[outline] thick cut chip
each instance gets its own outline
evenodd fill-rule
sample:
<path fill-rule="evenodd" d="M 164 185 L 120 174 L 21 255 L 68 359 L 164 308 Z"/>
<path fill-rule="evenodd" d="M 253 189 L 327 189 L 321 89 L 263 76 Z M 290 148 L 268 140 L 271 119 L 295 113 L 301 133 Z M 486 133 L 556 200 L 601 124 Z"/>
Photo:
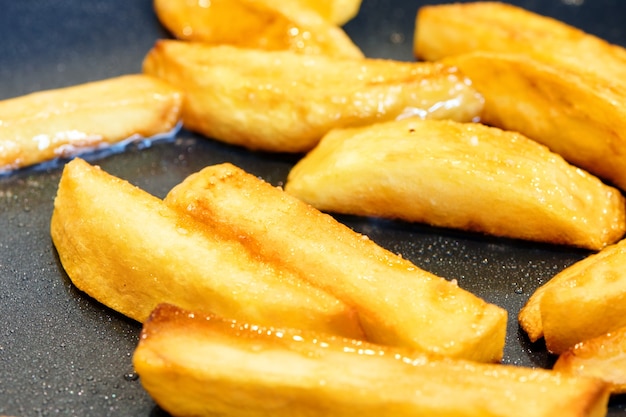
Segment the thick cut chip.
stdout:
<path fill-rule="evenodd" d="M 420 8 L 417 15 L 414 48 L 415 55 L 421 59 L 432 61 L 440 60 L 446 57 L 478 51 L 487 51 L 501 53 L 519 53 L 541 61 L 567 67 L 574 71 L 591 72 L 604 79 L 619 83 L 626 81 L 626 49 L 618 45 L 611 44 L 604 40 L 562 22 L 507 3 L 487 1 L 426 6 Z"/>
<path fill-rule="evenodd" d="M 485 96 L 485 106 L 481 120 L 488 124 L 519 132 L 546 145 L 572 163 L 626 190 L 626 110 L 626 49 L 612 44 L 556 20 L 538 15 L 511 5 L 495 2 L 476 2 L 426 7 L 421 8 L 416 19 L 415 52 L 418 57 L 427 60 L 441 60 L 450 65 L 455 65 L 473 81 L 475 88 Z"/>
<path fill-rule="evenodd" d="M 561 354 L 555 364 L 553 369 L 562 372 L 567 372 L 582 376 L 598 378 L 610 384 L 611 392 L 621 394 L 626 393 L 626 326 L 603 335 L 578 343 L 572 348 Z"/>
<path fill-rule="evenodd" d="M 270 328 L 221 320 L 216 317 L 207 317 L 168 306 L 159 306 L 144 325 L 138 346 L 133 355 L 133 363 L 143 386 L 159 405 L 174 416 L 204 416 L 287 417 L 322 416 L 407 417 L 412 416 L 451 417 L 551 417 L 556 416 L 599 417 L 607 412 L 608 392 L 606 385 L 599 380 L 562 374 L 547 370 L 436 359 L 420 353 L 325 335 L 317 332 Z"/>
<path fill-rule="evenodd" d="M 584 259 L 563 270 L 535 292 L 521 311 L 519 317 L 520 324 L 529 334 L 535 340 L 543 336 L 548 350 L 556 354 L 562 353 L 580 342 L 608 333 L 626 325 L 626 239 Z"/>
<path fill-rule="evenodd" d="M 230 231 L 232 239 L 254 248 L 261 258 L 272 259 L 288 268 L 297 271 L 315 285 L 334 295 L 357 311 L 367 339 L 381 344 L 406 346 L 452 357 L 461 357 L 487 362 L 501 360 L 506 328 L 506 311 L 471 294 L 453 283 L 422 270 L 410 262 L 384 249 L 372 241 L 281 190 L 230 164 L 221 164 L 208 167 L 189 177 L 170 192 L 165 199 L 166 203 L 204 222 L 213 224 L 216 229 Z"/>
<path fill-rule="evenodd" d="M 144 71 L 168 81 L 186 91 L 182 122 L 186 127 L 212 138 L 253 149 L 283 152 L 303 152 L 311 149 L 325 133 L 336 127 L 359 126 L 410 115 L 418 115 L 425 118 L 447 118 L 462 121 L 474 120 L 481 111 L 483 103 L 482 97 L 473 89 L 469 80 L 454 69 L 440 64 L 399 62 L 388 60 L 343 60 L 322 56 L 306 56 L 289 52 L 271 52 L 169 40 L 158 42 L 144 61 Z"/>
<path fill-rule="evenodd" d="M 138 321 L 143 321 L 159 302 L 168 302 L 187 308 L 215 313 L 225 317 L 256 321 L 269 325 L 283 325 L 316 329 L 356 337 L 363 337 L 356 315 L 336 298 L 300 279 L 297 274 L 257 258 L 238 242 L 222 238 L 210 227 L 166 206 L 163 201 L 79 159 L 67 163 L 60 182 L 51 223 L 51 234 L 62 264 L 71 280 L 77 287 L 104 304 Z"/>
<path fill-rule="evenodd" d="M 178 39 L 269 50 L 286 50 L 308 54 L 323 54 L 333 56 L 359 59 L 364 55 L 343 30 L 323 17 L 319 12 L 335 13 L 331 2 L 319 2 L 319 11 L 312 8 L 303 0 L 226 0 L 154 0 L 155 10 L 159 19 Z"/>
<path fill-rule="evenodd" d="M 149 137 L 172 130 L 179 121 L 182 99 L 181 93 L 177 89 L 154 77 L 138 74 L 124 76 L 63 88 L 38 92 L 0 101 L 0 172 L 7 171 L 113 144 L 134 137 Z"/>
<path fill-rule="evenodd" d="M 358 128 L 334 130 L 324 137 L 318 146 L 295 165 L 288 177 L 284 190 L 323 211 L 399 219 L 442 227 L 461 229 L 505 237 L 599 249 L 620 239 L 626 230 L 625 200 L 618 190 L 606 185 L 597 178 L 569 164 L 543 146 L 519 134 L 474 123 L 412 119 L 407 119 Z"/>
<path fill-rule="evenodd" d="M 311 8 L 316 11 L 326 19 L 338 25 L 343 25 L 352 19 L 358 14 L 362 1 L 360 0 L 293 0 L 293 1 L 307 7 Z"/>

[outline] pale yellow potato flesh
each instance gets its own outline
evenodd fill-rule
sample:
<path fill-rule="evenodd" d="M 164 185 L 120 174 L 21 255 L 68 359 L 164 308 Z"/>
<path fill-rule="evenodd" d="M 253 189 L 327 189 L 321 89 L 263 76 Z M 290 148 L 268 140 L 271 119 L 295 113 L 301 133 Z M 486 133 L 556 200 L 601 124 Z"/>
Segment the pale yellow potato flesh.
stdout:
<path fill-rule="evenodd" d="M 622 327 L 608 333 L 580 342 L 560 355 L 553 367 L 556 371 L 572 373 L 572 374 L 600 379 L 610 384 L 611 393 L 620 394 L 626 393 L 626 327 Z"/>
<path fill-rule="evenodd" d="M 363 53 L 340 27 L 332 23 L 318 12 L 323 11 L 336 18 L 349 16 L 334 8 L 333 2 L 310 2 L 319 5 L 320 10 L 314 9 L 304 0 L 218 0 L 204 1 L 200 0 L 155 0 L 154 5 L 157 16 L 164 26 L 179 39 L 189 41 L 196 41 L 214 44 L 226 44 L 235 46 L 267 50 L 286 50 L 307 54 L 318 54 L 357 59 L 363 58 Z M 353 0 L 347 0 L 348 3 L 357 3 Z M 345 5 L 347 12 L 350 5 Z"/>
<path fill-rule="evenodd" d="M 297 274 L 261 259 L 237 242 L 220 237 L 219 232 L 179 211 L 172 210 L 156 197 L 79 159 L 75 159 L 66 165 L 59 186 L 51 222 L 51 236 L 64 269 L 75 286 L 105 305 L 135 320 L 144 321 L 158 303 L 167 302 L 186 308 L 218 314 L 224 317 L 253 321 L 270 325 L 282 325 L 316 329 L 357 338 L 363 336 L 357 317 L 351 309 L 331 295 L 303 281 Z"/>
<path fill-rule="evenodd" d="M 281 190 L 230 164 L 226 163 L 208 167 L 190 176 L 171 190 L 165 199 L 166 204 L 218 229 L 231 231 L 231 238 L 251 247 L 264 258 L 274 260 L 288 269 L 297 271 L 314 285 L 334 295 L 356 311 L 368 340 L 387 345 L 405 346 L 446 356 L 464 358 L 485 362 L 496 362 L 502 358 L 506 328 L 507 314 L 505 310 L 483 300 L 460 288 L 454 283 L 425 271 L 399 256 L 388 251 L 369 239 Z"/>
<path fill-rule="evenodd" d="M 530 298 L 527 305 L 520 313 L 520 323 L 524 329 L 530 328 L 536 337 L 544 337 L 548 351 L 557 354 L 562 353 L 579 343 L 615 330 L 626 325 L 626 239 L 584 259 L 563 270 L 540 288 Z"/>
<path fill-rule="evenodd" d="M 37 92 L 0 101 L 0 172 L 5 172 L 61 157 L 65 157 L 117 143 L 133 137 L 149 137 L 172 130 L 179 121 L 182 104 L 182 96 L 179 90 L 156 78 L 141 74 L 133 74 L 67 87 Z"/>
<path fill-rule="evenodd" d="M 415 63 L 370 59 L 357 60 L 305 55 L 282 51 L 272 52 L 169 40 L 163 40 L 156 44 L 144 60 L 144 72 L 162 78 L 185 91 L 183 122 L 187 128 L 218 140 L 252 149 L 276 152 L 304 152 L 314 147 L 324 134 L 336 127 L 360 126 L 417 114 L 423 118 L 451 119 L 462 121 L 474 120 L 482 110 L 484 100 L 473 88 L 470 81 L 454 68 L 432 63 Z"/>
<path fill-rule="evenodd" d="M 474 2 L 465 4 L 455 4 L 424 7 L 418 11 L 414 43 L 415 55 L 422 59 L 441 61 L 456 66 L 473 81 L 474 85 L 485 97 L 485 106 L 481 120 L 487 124 L 519 132 L 546 145 L 572 163 L 626 190 L 626 104 L 626 50 L 561 22 L 508 4 L 495 2 Z"/>
<path fill-rule="evenodd" d="M 325 136 L 317 147 L 297 163 L 289 174 L 284 190 L 323 211 L 398 219 L 441 227 L 460 229 L 498 236 L 594 249 L 600 249 L 619 240 L 626 230 L 626 204 L 619 190 L 604 184 L 597 178 L 571 165 L 542 145 L 519 134 L 475 123 L 458 123 L 451 121 L 423 120 L 414 118 L 349 129 L 336 129 Z"/>
<path fill-rule="evenodd" d="M 160 407 L 177 417 L 188 416 L 286 417 L 323 416 L 407 417 L 412 416 L 453 417 L 604 416 L 607 410 L 608 388 L 599 380 L 562 374 L 548 370 L 440 359 L 412 351 L 293 329 L 279 329 L 221 320 L 216 317 L 208 317 L 162 304 L 157 308 L 143 327 L 139 344 L 133 355 L 133 363 L 143 386 Z"/>

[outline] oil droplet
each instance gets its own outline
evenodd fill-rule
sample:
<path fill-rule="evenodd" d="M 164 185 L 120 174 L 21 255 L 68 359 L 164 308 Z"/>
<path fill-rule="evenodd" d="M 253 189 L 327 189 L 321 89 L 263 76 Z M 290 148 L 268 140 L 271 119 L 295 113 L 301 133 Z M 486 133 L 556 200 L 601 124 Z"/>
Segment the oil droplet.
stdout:
<path fill-rule="evenodd" d="M 138 380 L 139 376 L 136 372 L 131 372 L 124 374 L 124 379 L 127 381 L 134 381 Z"/>

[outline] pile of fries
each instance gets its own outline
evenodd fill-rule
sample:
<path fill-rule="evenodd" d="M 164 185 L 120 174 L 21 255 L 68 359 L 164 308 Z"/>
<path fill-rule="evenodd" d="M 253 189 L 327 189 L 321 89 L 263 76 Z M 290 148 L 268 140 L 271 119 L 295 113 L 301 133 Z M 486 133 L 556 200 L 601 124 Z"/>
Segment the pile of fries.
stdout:
<path fill-rule="evenodd" d="M 339 26 L 358 14 L 359 0 L 272 2 L 268 0 L 154 0 L 156 15 L 176 39 L 159 40 L 143 60 L 143 73 L 0 101 L 0 169 L 7 171 L 137 136 L 146 137 L 172 130 L 178 123 L 206 137 L 253 150 L 304 154 L 289 175 L 283 191 L 227 163 L 205 168 L 174 187 L 162 200 L 77 158 L 65 165 L 51 218 L 51 235 L 66 273 L 77 287 L 109 307 L 144 324 L 133 362 L 144 386 L 158 404 L 173 415 L 496 416 L 603 416 L 611 393 L 626 392 L 626 240 L 626 151 L 626 50 L 559 22 L 504 3 L 482 2 L 421 7 L 417 14 L 414 47 L 416 63 L 366 58 Z M 532 295 L 517 319 L 532 341 L 544 338 L 548 351 L 559 356 L 554 371 L 501 365 L 507 321 L 506 311 L 384 249 L 323 212 L 394 218 L 497 236 L 583 248 L 594 254 L 561 272 Z"/>

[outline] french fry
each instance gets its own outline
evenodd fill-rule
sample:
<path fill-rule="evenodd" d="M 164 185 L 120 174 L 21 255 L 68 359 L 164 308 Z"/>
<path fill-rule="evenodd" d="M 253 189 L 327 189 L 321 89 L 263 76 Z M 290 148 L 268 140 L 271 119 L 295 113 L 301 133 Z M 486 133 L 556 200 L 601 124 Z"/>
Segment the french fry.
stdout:
<path fill-rule="evenodd" d="M 343 25 L 358 15 L 361 4 L 361 0 L 294 0 L 298 3 L 315 10 L 323 17 L 331 22 L 340 26 Z"/>
<path fill-rule="evenodd" d="M 288 194 L 228 163 L 208 167 L 190 176 L 171 190 L 164 200 L 166 204 L 218 229 L 230 231 L 231 238 L 253 248 L 261 257 L 274 260 L 288 269 L 297 271 L 310 282 L 334 295 L 356 311 L 368 340 L 383 344 L 409 347 L 452 357 L 460 357 L 486 362 L 496 362 L 502 358 L 507 316 L 506 311 L 471 294 L 453 283 L 422 270 L 410 262 L 382 248 L 370 240 Z"/>
<path fill-rule="evenodd" d="M 449 65 L 455 65 L 473 81 L 475 87 L 485 96 L 485 106 L 480 119 L 487 124 L 519 132 L 546 145 L 572 163 L 626 190 L 626 187 L 626 115 L 626 50 L 563 23 L 508 4 L 495 2 L 476 2 L 472 3 L 423 7 L 417 14 L 414 49 L 415 55 L 423 59 L 442 61 Z"/>
<path fill-rule="evenodd" d="M 69 87 L 37 92 L 0 101 L 0 172 L 5 172 L 61 157 L 66 157 L 116 143 L 134 137 L 149 137 L 170 131 L 179 122 L 182 99 L 180 91 L 160 80 L 146 75 L 138 74 L 118 77 Z"/>
<path fill-rule="evenodd" d="M 411 115 L 419 115 L 425 118 L 448 118 L 460 121 L 474 120 L 482 109 L 483 98 L 472 88 L 469 80 L 450 67 L 428 63 L 413 63 L 368 59 L 360 60 L 331 58 L 323 56 L 306 56 L 289 52 L 271 52 L 185 42 L 163 40 L 156 44 L 144 61 L 144 72 L 168 80 L 186 92 L 182 120 L 186 127 L 215 139 L 257 150 L 285 152 L 303 152 L 312 149 L 323 135 L 335 127 L 359 126 Z"/>
<path fill-rule="evenodd" d="M 133 363 L 143 386 L 161 408 L 176 416 L 253 416 L 295 417 L 316 415 L 382 417 L 389 416 L 480 417 L 604 416 L 607 410 L 608 392 L 606 385 L 599 380 L 562 374 L 546 370 L 438 359 L 412 351 L 298 330 L 270 328 L 221 320 L 217 317 L 206 317 L 170 306 L 160 305 L 143 327 L 139 343 L 133 355 Z"/>
<path fill-rule="evenodd" d="M 589 72 L 616 83 L 622 83 L 626 78 L 626 49 L 608 42 L 562 22 L 504 2 L 477 1 L 473 2 L 425 6 L 419 9 L 416 19 L 416 29 L 414 35 L 414 53 L 418 58 L 430 61 L 436 61 L 451 56 L 480 51 L 503 53 L 515 52 L 558 67 L 566 67 L 575 72 Z"/>
<path fill-rule="evenodd" d="M 626 230 L 626 203 L 619 190 L 604 184 L 597 178 L 569 164 L 543 146 L 515 132 L 509 132 L 479 124 L 432 120 L 406 119 L 357 128 L 335 130 L 326 135 L 317 147 L 297 163 L 290 172 L 285 188 L 287 192 L 323 211 L 357 215 L 391 218 L 512 238 L 575 246 L 597 250 L 620 239 Z"/>
<path fill-rule="evenodd" d="M 346 18 L 354 6 L 348 3 L 361 3 L 354 0 L 343 1 L 345 9 L 335 9 L 335 1 L 309 2 L 318 5 L 318 11 L 304 0 L 283 0 L 279 2 L 268 0 L 213 0 L 208 4 L 201 0 L 154 0 L 155 12 L 163 25 L 179 39 L 268 50 L 287 50 L 308 54 L 319 54 L 356 59 L 363 58 L 363 54 L 343 30 L 323 17 L 319 12 L 326 12 L 336 18 Z"/>
<path fill-rule="evenodd" d="M 626 325 L 626 274 L 623 269 L 626 264 L 626 240 L 623 240 L 566 268 L 541 287 L 531 296 L 526 305 L 520 312 L 519 321 L 523 329 L 527 331 L 533 340 L 544 337 L 548 351 L 559 355 L 578 343 L 613 331 Z"/>
<path fill-rule="evenodd" d="M 59 186 L 51 222 L 51 235 L 63 267 L 76 287 L 107 306 L 135 320 L 144 321 L 159 302 L 169 302 L 189 309 L 212 312 L 225 317 L 254 321 L 270 325 L 284 325 L 316 329 L 358 338 L 363 335 L 356 316 L 352 310 L 334 297 L 304 281 L 293 271 L 280 269 L 269 261 L 260 259 L 237 242 L 221 238 L 218 231 L 166 206 L 163 201 L 79 159 L 75 159 L 66 165 Z"/>
<path fill-rule="evenodd" d="M 572 373 L 572 374 L 600 379 L 608 383 L 613 394 L 621 394 L 626 393 L 626 327 L 622 327 L 606 334 L 578 343 L 559 356 L 553 368 L 556 371 Z"/>

